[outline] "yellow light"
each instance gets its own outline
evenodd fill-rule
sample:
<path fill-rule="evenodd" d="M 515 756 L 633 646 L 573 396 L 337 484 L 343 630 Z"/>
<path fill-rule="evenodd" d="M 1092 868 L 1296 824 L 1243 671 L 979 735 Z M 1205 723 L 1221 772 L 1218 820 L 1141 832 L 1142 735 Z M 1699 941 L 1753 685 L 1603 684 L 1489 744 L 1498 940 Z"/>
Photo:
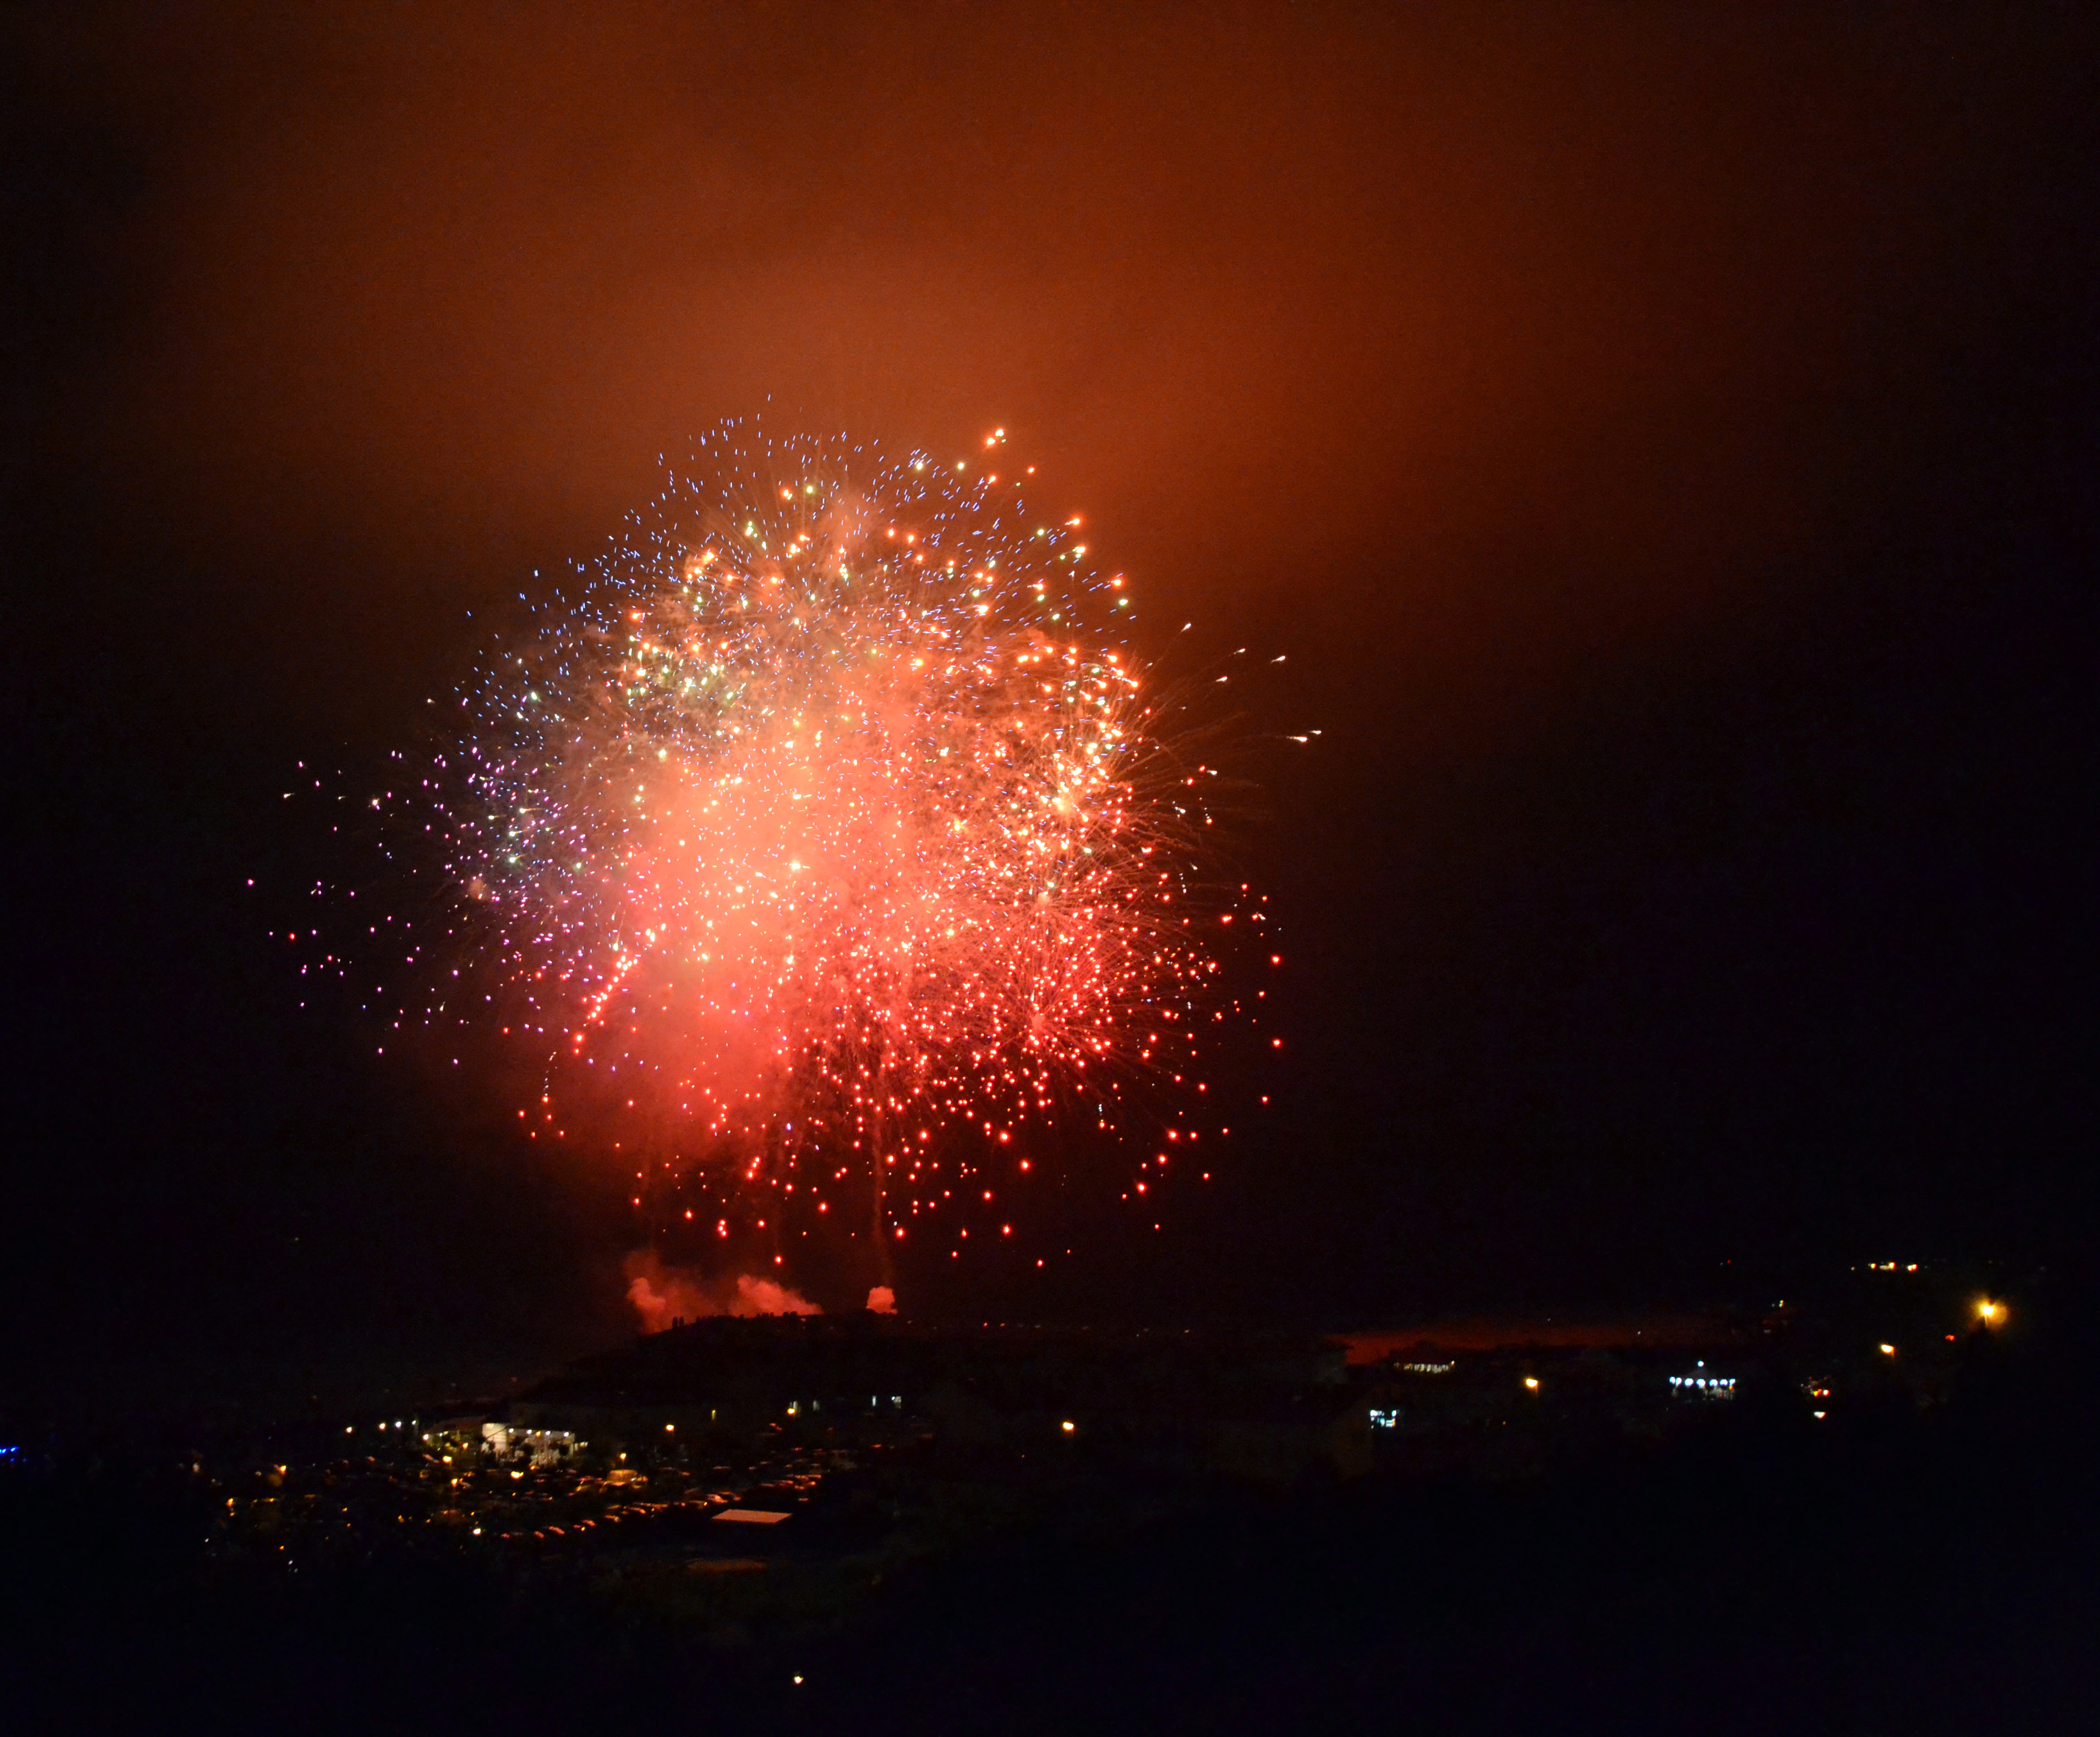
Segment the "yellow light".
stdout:
<path fill-rule="evenodd" d="M 1535 1391 L 1538 1390 L 1540 1384 L 1537 1377 L 1526 1375 L 1524 1378 L 1524 1384 L 1527 1390 Z"/>
<path fill-rule="evenodd" d="M 1883 1355 L 1892 1357 L 1896 1354 L 1896 1347 L 1892 1344 L 1883 1342 L 1877 1347 Z"/>
<path fill-rule="evenodd" d="M 1068 1434 L 1072 1434 L 1075 1432 L 1076 1426 L 1073 1421 L 1067 1420 L 1061 1422 L 1061 1428 L 1063 1432 Z"/>
<path fill-rule="evenodd" d="M 1975 1308 L 1979 1320 L 1987 1325 L 1996 1325 L 2005 1313 L 2002 1305 L 1992 1299 L 1979 1299 Z"/>

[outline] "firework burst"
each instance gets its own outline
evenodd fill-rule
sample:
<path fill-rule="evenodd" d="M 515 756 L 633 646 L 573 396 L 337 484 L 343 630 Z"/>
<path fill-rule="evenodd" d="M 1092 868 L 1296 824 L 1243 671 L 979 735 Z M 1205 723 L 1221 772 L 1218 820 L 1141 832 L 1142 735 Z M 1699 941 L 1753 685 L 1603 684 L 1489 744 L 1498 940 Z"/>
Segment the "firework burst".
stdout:
<path fill-rule="evenodd" d="M 1123 580 L 1090 562 L 1083 527 L 1030 514 L 1027 475 L 1000 477 L 999 435 L 978 467 L 883 458 L 840 440 L 746 440 L 731 428 L 711 434 L 651 510 L 632 518 L 552 625 L 524 643 L 498 644 L 459 700 L 466 725 L 379 805 L 441 886 L 443 946 L 412 954 L 430 995 L 398 1022 L 440 1034 L 484 1029 L 524 1063 L 520 1125 L 532 1138 L 598 1142 L 636 1164 L 636 1204 L 720 1237 L 801 1235 L 862 1237 L 886 1279 L 893 1241 L 1012 1232 L 999 1190 L 1029 1173 L 1028 1136 L 1062 1117 L 1094 1128 L 1160 1131 L 1150 1082 L 1194 1082 L 1198 1018 L 1223 1018 L 1218 942 L 1261 904 L 1205 872 L 1215 770 L 1161 725 L 1161 708 L 1116 636 L 1132 606 Z"/>

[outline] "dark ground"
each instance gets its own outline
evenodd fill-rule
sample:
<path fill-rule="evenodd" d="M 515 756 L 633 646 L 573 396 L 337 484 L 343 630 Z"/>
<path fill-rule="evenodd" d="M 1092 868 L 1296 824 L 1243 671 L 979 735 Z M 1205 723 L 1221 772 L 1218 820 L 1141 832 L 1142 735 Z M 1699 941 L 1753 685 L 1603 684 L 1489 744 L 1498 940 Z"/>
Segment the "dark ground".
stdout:
<path fill-rule="evenodd" d="M 196 1547 L 200 1499 L 152 1495 L 117 1462 L 11 1476 L 5 1491 L 7 1700 L 53 1729 L 456 1730 L 470 1724 L 605 1730 L 666 1722 L 722 1731 L 1290 1730 L 1357 1727 L 1493 1731 L 2027 1731 L 2077 1729 L 2092 1702 L 2094 1514 L 2085 1445 L 2089 1413 L 2074 1357 L 2059 1342 L 1979 1369 L 1954 1400 L 1929 1412 L 1865 1410 L 1813 1427 L 1797 1409 L 1740 1410 L 1661 1445 L 1615 1448 L 1530 1478 L 1371 1479 L 1282 1492 L 1213 1485 L 1159 1503 L 1126 1491 L 986 1535 L 905 1576 L 846 1616 L 726 1630 L 586 1595 L 557 1576 L 382 1562 L 289 1585 L 282 1575 L 205 1570 Z"/>

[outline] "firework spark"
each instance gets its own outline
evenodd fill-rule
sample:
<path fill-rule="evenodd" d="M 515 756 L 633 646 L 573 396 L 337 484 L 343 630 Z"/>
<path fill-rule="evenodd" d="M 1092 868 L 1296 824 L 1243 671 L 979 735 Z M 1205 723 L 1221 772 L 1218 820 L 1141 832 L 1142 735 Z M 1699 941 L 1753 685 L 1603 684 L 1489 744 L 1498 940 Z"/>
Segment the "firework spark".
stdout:
<path fill-rule="evenodd" d="M 1124 580 L 1091 562 L 1081 523 L 1030 515 L 1026 475 L 999 478 L 998 434 L 982 467 L 882 458 L 841 439 L 748 440 L 725 428 L 587 575 L 579 599 L 529 642 L 498 645 L 460 701 L 466 725 L 408 789 L 382 800 L 403 831 L 438 845 L 445 906 L 443 959 L 409 959 L 440 990 L 404 1023 L 490 1028 L 530 1058 L 533 1088 L 519 1122 L 536 1140 L 585 1130 L 638 1163 L 636 1205 L 672 1184 L 695 1234 L 845 1223 L 868 1238 L 886 1280 L 891 1244 L 915 1232 L 1012 1235 L 999 1190 L 1029 1173 L 1024 1136 L 1061 1114 L 1120 1127 L 1145 1080 L 1194 1081 L 1198 1016 L 1222 1016 L 1215 942 L 1261 902 L 1212 883 L 1202 846 L 1216 773 L 1169 733 L 1117 632 L 1132 609 Z"/>

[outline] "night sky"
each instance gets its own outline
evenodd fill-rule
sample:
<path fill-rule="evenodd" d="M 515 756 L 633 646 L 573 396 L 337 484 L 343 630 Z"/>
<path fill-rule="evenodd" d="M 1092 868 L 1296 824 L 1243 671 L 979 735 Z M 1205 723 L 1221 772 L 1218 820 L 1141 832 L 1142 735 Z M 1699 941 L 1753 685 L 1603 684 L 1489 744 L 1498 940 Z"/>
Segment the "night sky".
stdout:
<path fill-rule="evenodd" d="M 0 14 L 0 183 L 10 1074 L 1 1272 L 10 1391 L 32 1404 L 282 1395 L 533 1368 L 625 1330 L 618 1263 L 637 1236 L 606 1179 L 522 1152 L 474 1107 L 377 1065 L 354 1021 L 311 1007 L 267 933 L 324 863 L 280 801 L 293 763 L 368 768 L 466 671 L 479 633 L 657 491 L 660 460 L 726 415 L 967 453 L 997 424 L 1146 600 L 1132 643 L 1171 673 L 1242 645 L 1289 658 L 1250 704 L 1257 731 L 1323 731 L 1293 759 L 1261 751 L 1261 818 L 1235 848 L 1273 897 L 1286 950 L 1273 1113 L 1241 1146 L 1207 1208 L 1148 1241 L 1105 1232 L 1049 1296 L 987 1284 L 985 1311 L 1277 1312 L 1339 1327 L 1466 1309 L 1699 1301 L 1728 1283 L 1874 1258 L 2075 1258 L 2096 1138 L 2093 580 L 2100 434 L 2099 29 L 2088 8 L 876 7 L 158 7 L 104 4 Z"/>

